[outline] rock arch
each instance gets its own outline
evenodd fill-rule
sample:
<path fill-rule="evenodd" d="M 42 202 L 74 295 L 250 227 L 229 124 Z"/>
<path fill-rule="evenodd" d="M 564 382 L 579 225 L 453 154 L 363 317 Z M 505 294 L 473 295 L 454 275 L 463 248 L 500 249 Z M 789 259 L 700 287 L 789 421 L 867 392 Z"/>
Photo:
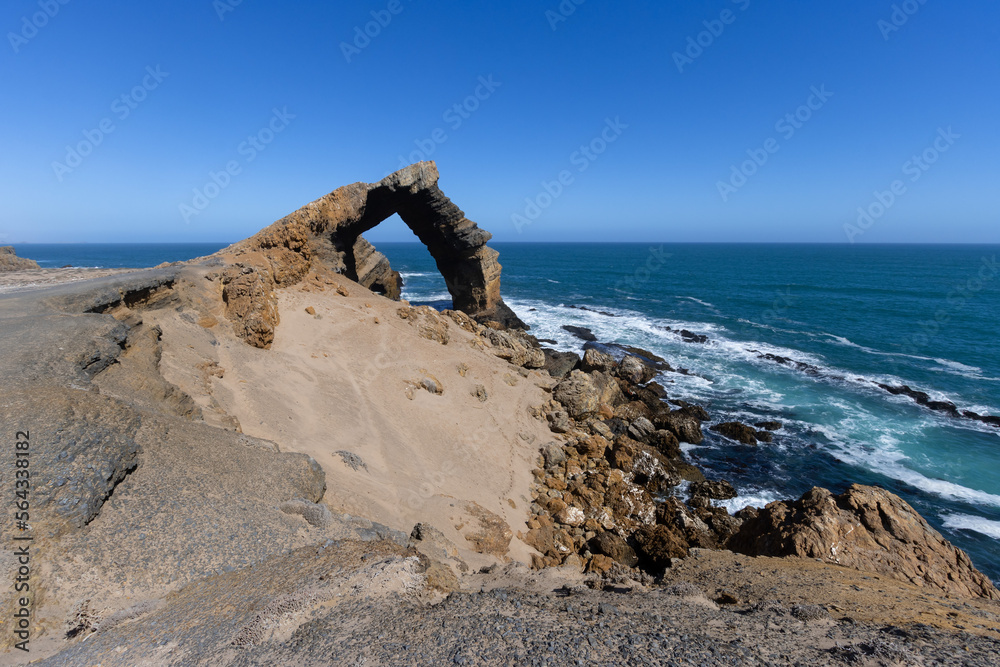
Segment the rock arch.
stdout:
<path fill-rule="evenodd" d="M 272 286 L 295 285 L 317 262 L 391 298 L 399 299 L 400 275 L 392 270 L 387 259 L 361 236 L 396 213 L 428 249 L 434 259 L 452 297 L 454 306 L 481 322 L 494 321 L 508 328 L 527 328 L 500 298 L 500 266 L 497 251 L 485 245 L 493 236 L 476 225 L 438 188 L 439 174 L 435 162 L 421 162 L 409 166 L 374 184 L 358 183 L 344 186 L 284 217 L 252 237 L 218 253 L 232 263 L 223 276 L 227 314 L 250 344 L 269 347 L 278 315 L 271 295 L 262 304 L 260 296 L 269 295 Z"/>

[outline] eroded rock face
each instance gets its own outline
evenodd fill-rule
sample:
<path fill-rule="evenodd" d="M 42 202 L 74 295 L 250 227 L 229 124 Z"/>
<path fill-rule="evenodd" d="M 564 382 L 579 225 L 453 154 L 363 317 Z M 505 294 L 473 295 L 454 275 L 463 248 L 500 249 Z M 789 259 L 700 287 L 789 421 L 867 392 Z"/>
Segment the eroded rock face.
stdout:
<path fill-rule="evenodd" d="M 12 246 L 0 247 L 0 272 L 9 271 L 19 271 L 23 270 L 40 269 L 39 265 L 35 261 L 30 259 L 17 257 Z"/>
<path fill-rule="evenodd" d="M 954 595 L 1000 599 L 1000 593 L 985 575 L 975 569 L 967 555 L 949 543 L 903 500 L 894 494 L 876 487 L 853 485 L 837 497 L 823 488 L 814 488 L 797 501 L 772 502 L 754 518 L 747 518 L 727 545 L 731 550 L 751 556 L 796 556 L 819 559 L 864 571 L 880 573 L 920 586 L 928 586 Z"/>
<path fill-rule="evenodd" d="M 502 327 L 517 329 L 527 328 L 500 298 L 500 266 L 497 252 L 485 245 L 492 236 L 473 222 L 438 188 L 438 172 L 434 162 L 421 162 L 403 169 L 374 184 L 358 183 L 344 186 L 294 212 L 250 238 L 218 253 L 239 265 L 239 273 L 232 275 L 227 271 L 224 287 L 228 318 L 233 321 L 237 331 L 251 346 L 268 347 L 277 321 L 273 288 L 296 284 L 313 268 L 323 267 L 347 277 L 390 298 L 398 298 L 401 284 L 399 274 L 391 269 L 387 259 L 360 235 L 397 213 L 425 245 L 434 258 L 453 299 L 454 306 L 480 322 L 496 322 Z"/>

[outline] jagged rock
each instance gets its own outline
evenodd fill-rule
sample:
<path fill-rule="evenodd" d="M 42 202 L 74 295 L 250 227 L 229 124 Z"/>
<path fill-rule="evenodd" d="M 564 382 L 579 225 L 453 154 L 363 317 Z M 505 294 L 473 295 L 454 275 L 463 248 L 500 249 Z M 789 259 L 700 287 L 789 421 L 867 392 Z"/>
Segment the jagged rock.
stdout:
<path fill-rule="evenodd" d="M 688 544 L 684 539 L 664 524 L 640 528 L 633 537 L 636 544 L 639 558 L 645 568 L 653 570 L 661 570 L 669 566 L 672 558 L 683 558 L 688 556 Z"/>
<path fill-rule="evenodd" d="M 655 370 L 643 362 L 637 357 L 629 355 L 623 358 L 615 370 L 617 376 L 635 385 L 643 384 L 653 379 L 656 374 Z"/>
<path fill-rule="evenodd" d="M 775 431 L 780 430 L 783 426 L 782 422 L 776 421 L 765 421 L 761 422 L 758 422 L 753 425 L 757 428 L 768 431 Z"/>
<path fill-rule="evenodd" d="M 726 481 L 721 480 L 717 481 L 706 481 L 691 484 L 689 490 L 691 498 L 702 497 L 718 500 L 722 500 L 736 498 L 738 494 L 733 485 Z"/>
<path fill-rule="evenodd" d="M 563 352 L 546 348 L 541 348 L 545 358 L 544 368 L 552 377 L 559 378 L 563 378 L 567 376 L 580 361 L 580 356 L 573 352 Z"/>
<path fill-rule="evenodd" d="M 500 331 L 487 327 L 482 332 L 483 338 L 489 341 L 492 347 L 492 351 L 495 355 L 508 361 L 514 365 L 527 368 L 543 368 L 546 363 L 546 358 L 542 349 L 531 345 L 531 341 L 527 340 L 520 332 L 512 331 Z"/>
<path fill-rule="evenodd" d="M 556 433 L 567 433 L 572 427 L 567 412 L 559 410 L 559 411 L 550 412 L 546 416 L 551 430 Z"/>
<path fill-rule="evenodd" d="M 649 419 L 655 413 L 646 404 L 640 401 L 631 401 L 615 408 L 614 412 L 614 416 L 630 423 L 635 420 L 641 418 Z"/>
<path fill-rule="evenodd" d="M 593 553 L 603 555 L 627 567 L 634 567 L 640 562 L 634 549 L 626 543 L 626 541 L 616 534 L 608 531 L 602 531 L 589 541 L 589 548 Z"/>
<path fill-rule="evenodd" d="M 696 413 L 689 408 L 683 408 L 676 410 L 657 414 L 652 421 L 657 428 L 665 429 L 673 433 L 679 441 L 691 444 L 699 444 L 703 439 L 703 434 L 701 430 L 701 421 Z"/>
<path fill-rule="evenodd" d="M 241 262 L 226 268 L 222 274 L 223 296 L 226 317 L 232 322 L 235 333 L 252 346 L 264 349 L 268 349 L 273 341 L 275 328 L 279 322 L 279 317 L 276 298 L 274 291 L 275 281 L 270 271 L 264 267 Z"/>
<path fill-rule="evenodd" d="M 554 519 L 562 524 L 575 527 L 583 524 L 585 520 L 584 512 L 578 508 L 568 506 L 555 514 Z"/>
<path fill-rule="evenodd" d="M 450 342 L 449 319 L 429 306 L 421 306 L 413 307 L 405 306 L 397 309 L 397 314 L 400 318 L 408 321 L 410 325 L 416 327 L 418 334 L 422 337 L 446 345 Z"/>
<path fill-rule="evenodd" d="M 755 431 L 755 436 L 759 442 L 769 443 L 773 443 L 774 437 L 771 432 L 763 430 Z"/>
<path fill-rule="evenodd" d="M 614 358 L 610 355 L 592 348 L 585 350 L 584 355 L 580 363 L 580 370 L 587 372 L 598 371 L 607 372 L 612 370 L 616 364 Z"/>
<path fill-rule="evenodd" d="M 647 419 L 643 417 L 638 417 L 629 425 L 628 433 L 632 438 L 638 441 L 645 442 L 656 430 L 655 426 Z"/>
<path fill-rule="evenodd" d="M 543 447 L 542 452 L 546 468 L 551 468 L 561 465 L 566 462 L 567 458 L 562 446 L 558 443 L 553 442 Z"/>
<path fill-rule="evenodd" d="M 697 516 L 676 497 L 668 497 L 656 508 L 656 522 L 670 527 L 692 547 L 705 548 L 718 548 L 718 537 L 705 521 Z"/>
<path fill-rule="evenodd" d="M 598 391 L 598 403 L 614 408 L 627 402 L 626 398 L 620 387 L 619 382 L 612 374 L 595 371 L 590 376 L 594 384 Z"/>
<path fill-rule="evenodd" d="M 916 585 L 930 587 L 954 595 L 1000 600 L 1000 593 L 988 578 L 976 570 L 966 553 L 950 544 L 901 498 L 883 489 L 867 486 L 853 485 L 837 497 L 828 490 L 816 487 L 796 501 L 782 501 L 769 504 L 754 518 L 749 516 L 727 545 L 733 551 L 754 556 L 795 556 L 820 559 L 864 571 L 885 574 Z"/>
<path fill-rule="evenodd" d="M 391 268 L 389 261 L 384 255 L 376 250 L 374 246 L 362 237 L 358 237 L 353 247 L 354 264 L 357 282 L 367 287 L 375 292 L 380 293 L 393 300 L 399 300 L 402 284 L 402 280 L 399 273 Z"/>
<path fill-rule="evenodd" d="M 570 373 L 568 377 L 557 385 L 553 391 L 553 398 L 564 406 L 571 417 L 579 420 L 596 414 L 601 403 L 602 392 L 598 388 L 592 376 L 575 370 Z"/>
<path fill-rule="evenodd" d="M 37 262 L 30 259 L 17 257 L 14 248 L 11 246 L 0 247 L 0 272 L 30 270 L 40 268 Z"/>
<path fill-rule="evenodd" d="M 748 445 L 758 445 L 757 432 L 752 428 L 738 422 L 726 422 L 712 426 L 710 430 L 721 434 L 728 438 L 742 443 Z"/>
<path fill-rule="evenodd" d="M 673 459 L 680 458 L 682 454 L 677 436 L 673 433 L 664 429 L 660 429 L 655 431 L 648 439 L 648 443 L 667 457 Z"/>

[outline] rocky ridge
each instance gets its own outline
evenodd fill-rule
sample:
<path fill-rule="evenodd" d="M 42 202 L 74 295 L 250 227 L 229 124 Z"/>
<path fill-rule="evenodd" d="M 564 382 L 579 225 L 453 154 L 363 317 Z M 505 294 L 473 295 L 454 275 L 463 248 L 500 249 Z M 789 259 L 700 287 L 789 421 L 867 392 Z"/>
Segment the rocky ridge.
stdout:
<path fill-rule="evenodd" d="M 4 246 L 0 248 L 0 272 L 19 271 L 36 269 L 40 268 L 37 262 L 30 259 L 17 257 L 13 246 Z"/>

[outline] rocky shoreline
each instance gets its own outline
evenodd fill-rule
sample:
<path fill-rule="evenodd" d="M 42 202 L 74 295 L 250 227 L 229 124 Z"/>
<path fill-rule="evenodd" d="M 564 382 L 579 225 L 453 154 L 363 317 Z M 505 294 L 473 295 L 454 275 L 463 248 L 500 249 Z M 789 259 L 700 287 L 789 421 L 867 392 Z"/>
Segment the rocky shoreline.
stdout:
<path fill-rule="evenodd" d="M 181 264 L 0 296 L 0 419 L 32 433 L 31 529 L 37 554 L 31 574 L 32 656 L 16 654 L 10 633 L 3 636 L 3 660 L 54 665 L 457 664 L 791 664 L 992 664 L 1000 646 L 1000 592 L 901 499 L 879 488 L 854 486 L 837 495 L 817 488 L 798 499 L 730 514 L 716 502 L 736 495 L 731 483 L 706 476 L 685 459 L 680 444 L 701 442 L 705 427 L 744 444 L 767 444 L 781 423 L 715 422 L 707 410 L 669 395 L 656 377 L 686 371 L 643 349 L 591 341 L 583 356 L 551 350 L 522 329 L 500 298 L 498 257 L 484 245 L 488 237 L 440 192 L 432 162 L 373 183 L 343 187 L 218 255 Z M 359 234 L 395 210 L 429 238 L 463 309 L 443 311 L 392 300 L 392 268 Z M 11 581 L 19 564 L 4 550 L 0 570 Z M 11 619 L 13 600 L 0 598 L 0 613 Z M 12 476 L 3 476 L 0 491 L 12 498 Z M 697 345 L 697 333 L 677 333 Z"/>

